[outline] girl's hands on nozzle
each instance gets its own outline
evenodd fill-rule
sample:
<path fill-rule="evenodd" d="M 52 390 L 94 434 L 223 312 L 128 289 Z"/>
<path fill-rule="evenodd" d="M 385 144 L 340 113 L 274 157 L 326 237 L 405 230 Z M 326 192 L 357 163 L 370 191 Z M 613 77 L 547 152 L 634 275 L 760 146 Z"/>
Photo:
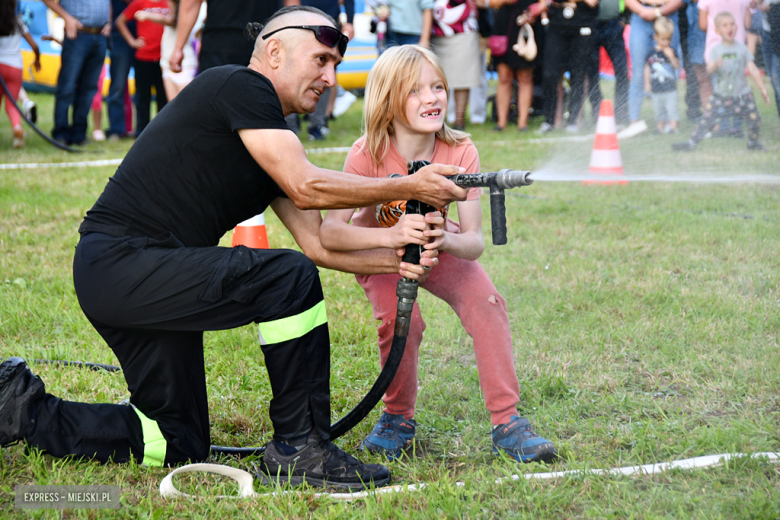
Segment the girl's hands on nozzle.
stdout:
<path fill-rule="evenodd" d="M 400 263 L 399 274 L 404 277 L 420 282 L 424 282 L 430 274 L 433 267 L 437 266 L 439 262 L 437 249 L 423 251 L 419 265 L 402 262 Z M 400 248 L 395 251 L 400 260 L 403 256 L 406 249 Z"/>
<path fill-rule="evenodd" d="M 443 229 L 445 221 L 440 212 L 432 212 L 425 215 L 425 221 L 428 226 L 423 233 L 427 240 L 424 246 L 425 250 L 445 250 L 446 235 Z"/>
<path fill-rule="evenodd" d="M 399 220 L 397 224 L 390 228 L 389 238 L 390 240 L 388 247 L 396 249 L 405 247 L 408 244 L 413 244 L 422 245 L 427 244 L 428 240 L 424 235 L 424 231 L 427 227 L 424 215 L 412 214 L 404 214 Z"/>

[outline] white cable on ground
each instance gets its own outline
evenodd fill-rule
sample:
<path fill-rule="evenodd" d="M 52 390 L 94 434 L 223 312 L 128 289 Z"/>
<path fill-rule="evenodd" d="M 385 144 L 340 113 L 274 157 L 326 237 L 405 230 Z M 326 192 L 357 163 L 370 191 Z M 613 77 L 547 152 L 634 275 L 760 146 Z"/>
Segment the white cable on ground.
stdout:
<path fill-rule="evenodd" d="M 327 148 L 315 148 L 306 150 L 307 154 L 316 154 L 337 153 L 348 153 L 352 147 L 333 147 Z"/>
<path fill-rule="evenodd" d="M 542 473 L 529 473 L 496 479 L 495 484 L 524 479 L 554 479 L 566 477 L 585 477 L 591 475 L 650 475 L 674 469 L 698 469 L 718 466 L 734 458 L 766 458 L 773 463 L 780 461 L 780 453 L 766 452 L 759 452 L 751 454 L 737 453 L 710 455 L 675 461 L 637 466 L 630 466 L 610 469 L 576 470 Z M 253 488 L 254 477 L 246 471 L 224 465 L 203 463 L 187 465 L 176 469 L 167 475 L 160 484 L 160 495 L 165 498 L 184 497 L 193 498 L 193 496 L 179 491 L 173 484 L 173 475 L 190 472 L 219 474 L 234 479 L 239 485 L 239 495 L 221 495 L 213 498 L 251 498 L 280 496 L 298 491 L 289 491 L 266 493 L 256 493 Z M 337 493 L 315 493 L 315 498 L 329 498 L 340 501 L 349 501 L 382 494 L 421 490 L 427 487 L 424 483 L 384 487 L 366 491 Z M 458 481 L 455 486 L 463 487 L 466 483 Z"/>
<path fill-rule="evenodd" d="M 75 162 L 49 163 L 20 163 L 0 164 L 0 170 L 23 169 L 50 168 L 66 168 L 79 167 L 102 166 L 115 166 L 120 164 L 123 159 L 108 159 L 106 160 L 85 161 Z"/>

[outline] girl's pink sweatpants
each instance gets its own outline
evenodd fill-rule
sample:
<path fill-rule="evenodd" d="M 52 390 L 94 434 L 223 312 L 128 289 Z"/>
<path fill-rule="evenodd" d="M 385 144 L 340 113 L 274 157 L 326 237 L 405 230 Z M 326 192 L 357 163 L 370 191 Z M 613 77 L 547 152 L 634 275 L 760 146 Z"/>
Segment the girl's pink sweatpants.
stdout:
<path fill-rule="evenodd" d="M 458 316 L 466 331 L 472 338 L 481 389 L 484 395 L 485 404 L 491 415 L 491 423 L 495 425 L 507 423 L 512 415 L 517 415 L 516 407 L 519 400 L 519 386 L 515 370 L 512 341 L 505 301 L 478 261 L 464 260 L 445 253 L 439 253 L 439 263 L 421 287 L 448 303 Z M 387 413 L 404 416 L 409 419 L 414 417 L 418 385 L 418 353 L 425 325 L 417 302 L 415 302 L 404 356 L 394 379 L 383 398 Z M 400 278 L 399 274 L 357 275 L 356 277 L 371 303 L 374 317 L 382 322 L 378 328 L 381 366 L 384 366 L 391 347 L 397 309 L 396 284 Z"/>
<path fill-rule="evenodd" d="M 11 99 L 6 96 L 6 111 L 13 127 L 17 126 L 21 124 L 21 118 L 19 113 L 14 106 L 15 101 L 18 96 L 22 83 L 22 69 L 18 69 L 4 64 L 0 64 L 0 74 L 5 82 L 10 92 L 15 97 Z M 0 102 L 1 104 L 5 93 L 0 87 Z"/>

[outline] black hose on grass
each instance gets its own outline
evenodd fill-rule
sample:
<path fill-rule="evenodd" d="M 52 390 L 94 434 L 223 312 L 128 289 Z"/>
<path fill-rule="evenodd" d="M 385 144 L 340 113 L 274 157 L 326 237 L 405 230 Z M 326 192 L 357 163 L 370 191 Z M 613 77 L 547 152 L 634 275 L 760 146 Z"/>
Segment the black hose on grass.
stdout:
<path fill-rule="evenodd" d="M 33 361 L 37 364 L 46 364 L 66 366 L 74 366 L 78 368 L 87 368 L 94 371 L 104 370 L 110 372 L 117 372 L 121 371 L 121 367 L 113 365 L 93 363 L 89 362 L 58 360 L 53 360 L 37 359 Z"/>
<path fill-rule="evenodd" d="M 37 127 L 32 121 L 28 119 L 23 110 L 18 106 L 17 101 L 11 94 L 6 84 L 0 75 L 0 86 L 9 99 L 13 101 L 13 105 L 27 124 L 40 136 L 45 140 L 56 147 L 70 153 L 84 153 L 84 151 L 72 148 L 66 145 L 60 143 L 50 137 Z"/>

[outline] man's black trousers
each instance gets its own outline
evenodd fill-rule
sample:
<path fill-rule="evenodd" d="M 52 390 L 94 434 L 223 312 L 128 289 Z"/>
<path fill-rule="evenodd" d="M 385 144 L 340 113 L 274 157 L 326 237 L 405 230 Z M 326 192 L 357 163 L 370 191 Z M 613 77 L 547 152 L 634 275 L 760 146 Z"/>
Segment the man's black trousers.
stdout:
<path fill-rule="evenodd" d="M 132 457 L 151 466 L 207 458 L 210 444 L 209 424 L 203 348 L 203 331 L 235 328 L 253 322 L 259 323 L 260 341 L 273 394 L 269 412 L 276 436 L 289 437 L 299 434 L 310 420 L 323 439 L 328 439 L 330 427 L 329 366 L 329 337 L 321 285 L 316 265 L 300 253 L 289 250 L 257 250 L 244 247 L 185 247 L 173 236 L 156 240 L 145 237 L 116 237 L 99 233 L 84 234 L 76 249 L 74 261 L 74 284 L 82 310 L 117 356 L 127 382 L 132 406 L 67 402 L 48 394 L 34 406 L 34 428 L 26 438 L 28 443 L 58 457 L 70 455 L 122 462 Z"/>

